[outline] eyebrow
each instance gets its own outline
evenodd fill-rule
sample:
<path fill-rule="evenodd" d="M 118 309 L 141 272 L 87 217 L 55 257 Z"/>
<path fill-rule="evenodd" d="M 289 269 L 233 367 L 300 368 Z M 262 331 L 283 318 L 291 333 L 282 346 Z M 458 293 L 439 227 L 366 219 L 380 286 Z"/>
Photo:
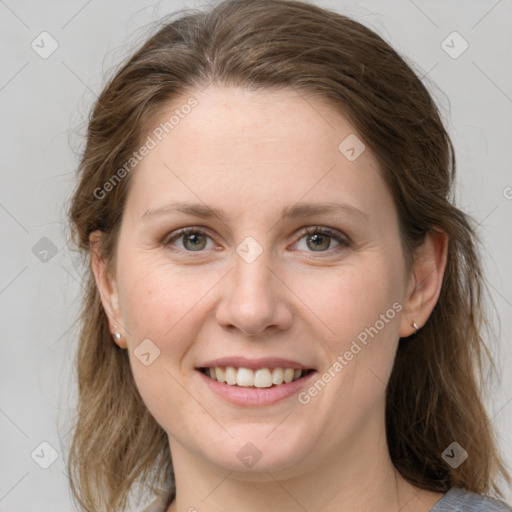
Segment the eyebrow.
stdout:
<path fill-rule="evenodd" d="M 316 215 L 327 214 L 345 213 L 353 217 L 357 217 L 363 220 L 368 220 L 368 215 L 355 207 L 346 203 L 328 202 L 324 203 L 298 203 L 292 206 L 283 208 L 281 212 L 281 220 L 286 219 L 292 219 Z M 228 215 L 224 210 L 216 208 L 212 208 L 200 203 L 178 202 L 162 207 L 153 209 L 149 209 L 140 217 L 141 223 L 155 217 L 177 213 L 182 213 L 205 219 L 216 217 L 224 223 L 228 222 Z"/>

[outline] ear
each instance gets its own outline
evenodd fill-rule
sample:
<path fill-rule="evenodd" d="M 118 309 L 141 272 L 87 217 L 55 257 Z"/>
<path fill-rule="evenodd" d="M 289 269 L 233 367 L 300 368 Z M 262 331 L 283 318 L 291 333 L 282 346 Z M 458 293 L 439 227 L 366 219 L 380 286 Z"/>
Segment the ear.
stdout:
<path fill-rule="evenodd" d="M 103 233 L 98 230 L 90 234 L 89 238 L 91 253 L 91 266 L 100 295 L 103 307 L 107 315 L 109 323 L 109 327 L 115 342 L 122 348 L 127 348 L 126 337 L 124 331 L 121 313 L 119 306 L 119 301 L 115 277 L 110 275 L 107 268 L 107 262 L 100 257 L 100 252 L 99 248 L 102 240 Z M 114 335 L 117 331 L 121 336 L 119 340 Z"/>
<path fill-rule="evenodd" d="M 446 268 L 448 249 L 448 235 L 443 231 L 434 229 L 427 234 L 423 243 L 416 252 L 410 277 L 406 296 L 404 300 L 404 312 L 401 319 L 400 328 L 400 337 L 407 337 L 415 332 L 413 321 L 421 328 L 427 321 L 436 304 L 441 291 L 444 273 Z"/>

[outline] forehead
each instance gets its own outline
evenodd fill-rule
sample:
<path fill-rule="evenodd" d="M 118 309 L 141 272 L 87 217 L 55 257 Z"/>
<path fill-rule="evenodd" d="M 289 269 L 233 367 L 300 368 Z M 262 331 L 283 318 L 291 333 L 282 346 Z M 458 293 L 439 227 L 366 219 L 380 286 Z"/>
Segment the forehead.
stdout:
<path fill-rule="evenodd" d="M 168 104 L 151 126 L 147 135 L 154 142 L 154 146 L 135 169 L 128 201 L 139 211 L 146 206 L 186 195 L 196 200 L 215 201 L 220 198 L 225 202 L 227 198 L 233 203 L 240 199 L 239 206 L 262 205 L 267 198 L 280 199 L 284 202 L 297 201 L 306 194 L 309 200 L 317 198 L 336 200 L 343 196 L 352 196 L 352 202 L 361 203 L 366 195 L 379 195 L 379 188 L 385 188 L 381 179 L 377 162 L 347 119 L 329 102 L 300 93 L 291 88 L 258 90 L 212 86 L 203 91 L 193 90 L 181 95 Z M 347 149 L 362 153 L 355 160 Z"/>

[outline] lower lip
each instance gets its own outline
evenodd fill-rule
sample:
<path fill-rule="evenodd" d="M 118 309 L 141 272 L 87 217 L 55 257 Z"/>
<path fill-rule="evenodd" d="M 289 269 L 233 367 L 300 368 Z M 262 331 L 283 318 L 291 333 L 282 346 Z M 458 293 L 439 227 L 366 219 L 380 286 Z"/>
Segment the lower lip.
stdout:
<path fill-rule="evenodd" d="M 236 405 L 243 406 L 262 406 L 274 404 L 295 394 L 311 380 L 317 373 L 316 371 L 312 372 L 304 377 L 292 382 L 266 388 L 242 387 L 219 382 L 214 380 L 197 370 L 200 376 L 213 392 L 228 401 Z"/>

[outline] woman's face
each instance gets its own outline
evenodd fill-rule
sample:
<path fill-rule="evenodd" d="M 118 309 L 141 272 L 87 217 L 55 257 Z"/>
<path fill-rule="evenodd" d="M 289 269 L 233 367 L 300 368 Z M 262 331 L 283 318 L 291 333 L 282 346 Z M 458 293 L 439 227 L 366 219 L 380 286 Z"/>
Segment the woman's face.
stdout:
<path fill-rule="evenodd" d="M 250 473 L 285 470 L 295 473 L 310 470 L 335 459 L 335 454 L 357 455 L 357 450 L 385 440 L 384 419 L 385 386 L 391 371 L 399 337 L 413 333 L 403 305 L 411 289 L 400 244 L 397 212 L 371 152 L 363 147 L 353 126 L 330 105 L 288 89 L 251 92 L 239 88 L 211 87 L 174 100 L 149 133 L 155 145 L 134 169 L 117 246 L 117 265 L 109 302 L 126 341 L 137 387 L 150 412 L 168 434 L 172 452 L 179 451 L 222 469 Z M 199 369 L 218 366 L 219 378 L 239 379 L 238 384 L 217 382 Z M 274 384 L 293 373 L 285 368 L 303 369 L 305 376 L 291 383 Z M 164 131 L 160 124 L 168 121 L 177 108 L 181 114 Z M 193 108 L 182 108 L 192 96 L 197 102 Z M 193 233 L 179 233 L 182 228 L 191 228 Z"/>

